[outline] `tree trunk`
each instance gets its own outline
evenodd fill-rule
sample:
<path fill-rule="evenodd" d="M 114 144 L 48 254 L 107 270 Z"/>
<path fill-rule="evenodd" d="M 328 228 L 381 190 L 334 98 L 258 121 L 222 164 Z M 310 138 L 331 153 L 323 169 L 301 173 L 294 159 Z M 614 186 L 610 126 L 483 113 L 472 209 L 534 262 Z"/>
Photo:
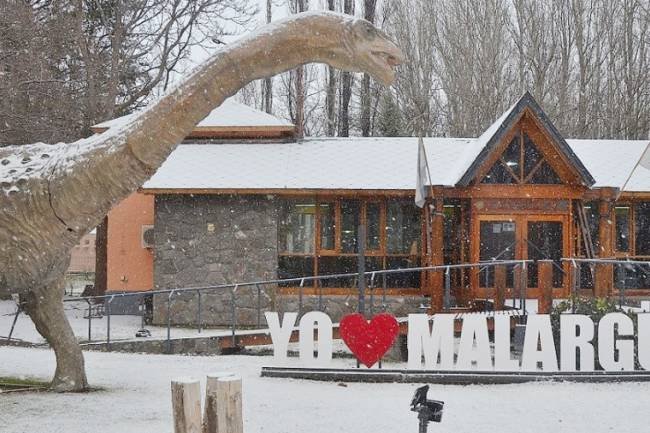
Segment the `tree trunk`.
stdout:
<path fill-rule="evenodd" d="M 335 109 L 336 91 L 336 80 L 335 69 L 330 66 L 327 67 L 328 75 L 326 97 L 327 130 L 327 136 L 334 136 L 336 132 L 336 113 Z M 328 10 L 333 11 L 335 10 L 335 4 L 334 0 L 328 0 Z"/>
<path fill-rule="evenodd" d="M 24 307 L 26 312 L 35 324 L 37 330 L 46 340 L 55 353 L 57 363 L 55 374 L 50 386 L 53 391 L 60 392 L 68 392 L 83 391 L 87 389 L 88 385 L 84 367 L 84 357 L 65 314 L 62 301 L 64 292 L 63 278 L 53 287 L 41 287 L 30 291 L 24 297 Z"/>
<path fill-rule="evenodd" d="M 371 105 L 370 82 L 370 77 L 367 73 L 363 75 L 361 94 L 361 126 L 362 136 L 367 137 L 371 135 Z M 364 0 L 364 18 L 374 24 L 375 20 L 376 0 Z"/>
<path fill-rule="evenodd" d="M 341 72 L 341 90 L 339 110 L 339 127 L 338 136 L 345 137 L 349 136 L 349 107 L 352 90 L 352 73 L 348 72 Z M 354 15 L 354 1 L 350 0 L 344 0 L 344 8 L 343 12 L 350 15 Z"/>
<path fill-rule="evenodd" d="M 107 289 L 107 251 L 108 229 L 108 218 L 105 216 L 100 225 L 96 229 L 95 250 L 96 254 L 95 265 L 95 273 L 94 286 L 92 291 L 92 295 L 102 295 L 106 293 Z"/>

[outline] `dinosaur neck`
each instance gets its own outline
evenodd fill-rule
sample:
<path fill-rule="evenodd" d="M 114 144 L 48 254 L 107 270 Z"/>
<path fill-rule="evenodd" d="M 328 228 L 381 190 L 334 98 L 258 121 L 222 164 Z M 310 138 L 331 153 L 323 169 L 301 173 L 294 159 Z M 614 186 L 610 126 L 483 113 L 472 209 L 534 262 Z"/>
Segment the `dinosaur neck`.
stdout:
<path fill-rule="evenodd" d="M 274 75 L 311 62 L 331 63 L 332 56 L 344 57 L 348 55 L 344 42 L 345 27 L 349 19 L 336 14 L 320 13 L 280 21 L 222 50 L 198 69 L 183 83 L 120 129 L 92 138 L 92 145 L 70 157 L 71 163 L 66 167 L 59 167 L 50 178 L 50 191 L 53 209 L 60 220 L 72 231 L 82 233 L 94 227 L 112 206 L 128 196 L 144 183 L 197 124 L 226 99 L 253 80 Z"/>

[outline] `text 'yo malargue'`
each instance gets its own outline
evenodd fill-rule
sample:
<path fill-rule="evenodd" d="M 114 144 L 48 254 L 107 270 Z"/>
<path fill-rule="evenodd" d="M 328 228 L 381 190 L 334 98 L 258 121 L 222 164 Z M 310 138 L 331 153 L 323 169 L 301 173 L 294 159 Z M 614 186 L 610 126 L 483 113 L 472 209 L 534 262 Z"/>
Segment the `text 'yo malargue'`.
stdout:
<path fill-rule="evenodd" d="M 527 317 L 522 352 L 516 359 L 511 352 L 511 317 L 504 315 L 487 316 L 479 314 L 468 314 L 463 317 L 460 337 L 456 339 L 454 327 L 456 314 L 438 314 L 431 316 L 424 314 L 409 314 L 408 319 L 407 344 L 408 352 L 408 369 L 421 370 L 532 371 L 558 372 L 595 371 L 595 358 L 604 371 L 635 371 L 635 348 L 639 367 L 650 371 L 650 313 L 638 313 L 636 332 L 632 318 L 622 313 L 608 313 L 596 323 L 588 316 L 575 314 L 563 314 L 559 316 L 559 337 L 553 334 L 550 315 L 534 314 Z M 277 312 L 267 312 L 265 316 L 269 327 L 276 361 L 287 362 L 288 345 L 297 324 L 300 361 L 304 365 L 324 367 L 331 366 L 333 342 L 333 322 L 327 314 L 320 312 L 308 312 L 297 322 L 297 313 L 284 313 L 282 320 Z M 488 320 L 493 321 L 493 342 L 490 341 Z"/>

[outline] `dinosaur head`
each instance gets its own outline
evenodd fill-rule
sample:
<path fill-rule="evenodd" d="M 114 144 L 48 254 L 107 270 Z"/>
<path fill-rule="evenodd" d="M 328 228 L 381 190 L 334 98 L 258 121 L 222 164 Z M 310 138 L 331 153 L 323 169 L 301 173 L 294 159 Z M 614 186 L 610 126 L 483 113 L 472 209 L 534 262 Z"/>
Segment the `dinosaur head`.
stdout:
<path fill-rule="evenodd" d="M 351 24 L 349 30 L 345 35 L 345 44 L 350 51 L 354 60 L 361 71 L 369 74 L 386 85 L 390 85 L 394 81 L 395 75 L 395 67 L 403 62 L 404 58 L 401 51 L 388 37 L 385 33 L 378 29 L 369 22 L 362 19 L 354 19 Z"/>

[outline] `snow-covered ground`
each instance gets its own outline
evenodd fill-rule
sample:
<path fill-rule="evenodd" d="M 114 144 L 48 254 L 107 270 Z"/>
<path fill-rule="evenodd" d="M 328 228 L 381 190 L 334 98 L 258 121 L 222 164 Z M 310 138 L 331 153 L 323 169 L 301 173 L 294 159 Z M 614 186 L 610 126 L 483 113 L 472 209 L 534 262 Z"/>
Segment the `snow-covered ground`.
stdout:
<path fill-rule="evenodd" d="M 260 366 L 273 363 L 269 357 L 231 356 L 197 357 L 87 352 L 85 356 L 90 383 L 104 390 L 85 394 L 19 393 L 0 395 L 0 432 L 5 433 L 166 433 L 172 431 L 170 403 L 170 379 L 182 376 L 205 377 L 209 372 L 230 371 L 243 376 L 245 432 L 294 433 L 298 432 L 315 433 L 349 432 L 360 433 L 417 432 L 416 415 L 409 411 L 409 402 L 417 384 L 349 384 L 345 387 L 338 384 L 259 377 Z M 428 397 L 446 401 L 443 423 L 430 426 L 430 432 L 473 433 L 488 432 L 511 433 L 578 432 L 648 432 L 650 427 L 647 409 L 650 405 L 650 383 L 604 384 L 533 383 L 529 384 L 488 386 L 432 386 Z M 54 371 L 54 356 L 50 350 L 0 347 L 0 376 L 17 375 L 46 378 Z M 352 366 L 353 360 L 334 360 L 338 366 Z"/>
<path fill-rule="evenodd" d="M 133 339 L 137 330 L 141 329 L 141 317 L 130 315 L 111 315 L 111 340 Z M 80 341 L 88 341 L 88 320 L 84 318 L 87 306 L 84 302 L 66 302 L 64 306 L 69 320 L 75 334 Z M 41 343 L 45 340 L 39 335 L 29 317 L 21 313 L 18 318 L 12 337 L 34 343 Z M 16 309 L 15 301 L 0 301 L 0 338 L 7 337 L 10 331 Z M 197 328 L 172 327 L 171 338 L 180 337 L 207 336 L 228 333 L 223 329 L 205 329 L 199 334 Z M 106 339 L 107 331 L 107 317 L 93 318 L 91 322 L 91 333 L 92 341 L 102 341 Z M 153 338 L 166 338 L 166 327 L 146 325 L 146 327 L 151 333 Z"/>

